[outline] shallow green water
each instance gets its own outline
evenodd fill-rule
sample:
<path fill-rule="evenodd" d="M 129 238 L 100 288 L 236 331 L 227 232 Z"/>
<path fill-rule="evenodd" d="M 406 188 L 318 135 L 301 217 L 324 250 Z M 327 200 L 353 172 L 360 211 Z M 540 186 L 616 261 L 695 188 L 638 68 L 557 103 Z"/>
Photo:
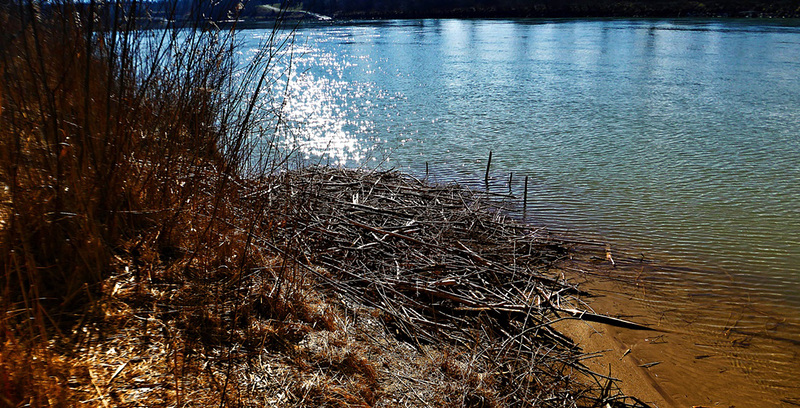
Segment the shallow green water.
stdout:
<path fill-rule="evenodd" d="M 769 294 L 800 308 L 800 85 L 800 28 L 796 21 L 704 20 L 427 20 L 307 26 L 297 32 L 287 120 L 298 125 L 291 137 L 305 155 L 335 164 L 396 166 L 424 177 L 426 161 L 432 178 L 481 186 L 488 152 L 493 150 L 492 189 L 502 191 L 513 171 L 513 189 L 519 196 L 524 175 L 530 178 L 527 218 L 537 223 L 576 231 L 661 261 L 694 269 L 710 285 L 734 285 L 748 296 Z"/>

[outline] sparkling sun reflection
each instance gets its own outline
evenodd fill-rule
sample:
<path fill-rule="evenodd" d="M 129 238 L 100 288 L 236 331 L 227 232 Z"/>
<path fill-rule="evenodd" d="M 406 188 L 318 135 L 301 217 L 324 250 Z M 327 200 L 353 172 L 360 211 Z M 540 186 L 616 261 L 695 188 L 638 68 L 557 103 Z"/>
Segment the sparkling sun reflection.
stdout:
<path fill-rule="evenodd" d="M 320 161 L 333 165 L 359 165 L 374 157 L 376 148 L 375 125 L 373 119 L 373 99 L 382 97 L 376 86 L 368 80 L 349 78 L 348 74 L 362 62 L 358 57 L 350 60 L 332 54 L 332 50 L 325 50 L 312 44 L 318 38 L 306 38 L 307 44 L 301 38 L 294 46 L 293 68 L 287 84 L 283 110 L 284 127 L 280 135 L 285 147 L 298 152 L 307 161 Z"/>
<path fill-rule="evenodd" d="M 307 159 L 322 158 L 328 159 L 331 164 L 342 165 L 362 162 L 366 157 L 366 148 L 359 135 L 369 134 L 373 124 L 368 120 L 360 118 L 359 107 L 349 103 L 344 99 L 343 94 L 351 84 L 327 78 L 320 78 L 310 73 L 301 73 L 291 78 L 288 88 L 288 96 L 285 111 L 286 119 L 289 125 L 284 139 Z"/>

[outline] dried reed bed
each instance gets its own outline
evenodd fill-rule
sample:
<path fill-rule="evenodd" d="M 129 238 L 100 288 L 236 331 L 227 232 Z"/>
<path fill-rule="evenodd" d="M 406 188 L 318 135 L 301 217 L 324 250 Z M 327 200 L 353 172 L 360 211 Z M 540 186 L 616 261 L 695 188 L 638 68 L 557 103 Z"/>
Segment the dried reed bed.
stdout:
<path fill-rule="evenodd" d="M 234 212 L 239 190 L 235 183 L 243 173 L 269 173 L 275 154 L 269 141 L 254 142 L 253 135 L 271 134 L 263 128 L 276 128 L 277 109 L 259 102 L 258 96 L 267 99 L 282 71 L 275 61 L 289 40 L 281 34 L 280 19 L 244 68 L 236 57 L 236 30 L 222 31 L 198 18 L 193 26 L 176 24 L 164 30 L 141 29 L 149 23 L 139 1 L 30 1 L 0 1 L 0 168 L 0 405 L 76 405 L 83 400 L 80 384 L 95 384 L 96 369 L 77 370 L 95 360 L 86 340 L 103 345 L 121 329 L 115 320 L 108 321 L 106 305 L 114 299 L 108 280 L 121 276 L 130 277 L 139 295 L 125 307 L 139 314 L 141 302 L 162 301 L 166 289 L 148 284 L 172 284 L 197 278 L 203 281 L 230 280 L 253 268 L 245 234 L 230 228 L 232 219 L 240 229 L 257 225 L 258 208 Z M 203 13 L 208 2 L 192 2 L 195 15 Z M 203 286 L 194 285 L 198 296 L 209 295 Z M 215 6 L 236 5 L 226 0 Z"/>

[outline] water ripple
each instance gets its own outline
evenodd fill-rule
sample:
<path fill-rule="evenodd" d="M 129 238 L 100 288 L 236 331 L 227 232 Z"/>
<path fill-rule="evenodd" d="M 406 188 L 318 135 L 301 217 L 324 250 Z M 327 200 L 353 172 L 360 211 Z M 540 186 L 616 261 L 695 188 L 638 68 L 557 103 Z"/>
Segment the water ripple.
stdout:
<path fill-rule="evenodd" d="M 302 27 L 296 35 L 303 52 L 294 61 L 296 74 L 289 86 L 286 142 L 310 158 L 353 167 L 373 160 L 442 182 L 458 181 L 482 190 L 487 153 L 493 150 L 490 189 L 518 197 L 509 203 L 525 220 L 624 248 L 632 259 L 641 257 L 670 266 L 646 278 L 663 286 L 665 295 L 648 297 L 651 307 L 675 310 L 677 298 L 685 308 L 674 319 L 694 321 L 693 329 L 718 333 L 730 327 L 727 316 L 697 317 L 687 313 L 697 302 L 718 303 L 732 311 L 764 309 L 763 314 L 746 312 L 736 326 L 748 336 L 762 336 L 773 344 L 744 354 L 729 343 L 718 344 L 742 369 L 764 371 L 772 360 L 779 371 L 786 360 L 773 359 L 787 343 L 796 353 L 798 330 L 774 333 L 766 316 L 780 312 L 795 328 L 800 311 L 800 182 L 800 29 L 795 22 L 727 22 L 696 20 L 494 21 L 468 20 L 424 20 Z M 526 176 L 529 181 L 525 214 L 521 201 Z M 688 281 L 700 290 L 685 292 Z"/>

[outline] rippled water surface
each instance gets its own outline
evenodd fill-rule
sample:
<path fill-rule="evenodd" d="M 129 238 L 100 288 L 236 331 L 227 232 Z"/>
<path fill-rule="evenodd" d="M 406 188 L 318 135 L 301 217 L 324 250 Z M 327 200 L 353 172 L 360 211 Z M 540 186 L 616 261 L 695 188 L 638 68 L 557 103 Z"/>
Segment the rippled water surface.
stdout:
<path fill-rule="evenodd" d="M 424 177 L 426 161 L 437 180 L 481 181 L 489 150 L 493 151 L 493 185 L 505 185 L 511 172 L 514 190 L 519 194 L 524 176 L 529 176 L 528 216 L 540 222 L 597 235 L 614 243 L 631 244 L 647 256 L 736 276 L 756 290 L 770 290 L 800 307 L 800 27 L 791 23 L 773 24 L 744 21 L 653 21 L 649 20 L 539 21 L 424 20 L 338 25 L 307 26 L 296 33 L 288 118 L 301 126 L 294 134 L 303 152 L 331 163 L 354 165 L 387 159 L 384 165 L 401 167 Z"/>
<path fill-rule="evenodd" d="M 513 173 L 512 190 L 519 198 L 525 176 L 530 179 L 526 218 L 538 223 L 579 232 L 640 256 L 676 266 L 663 280 L 697 279 L 699 295 L 720 296 L 732 304 L 756 301 L 758 305 L 779 305 L 800 317 L 800 25 L 795 21 L 615 20 L 423 20 L 302 26 L 296 34 L 286 119 L 297 125 L 291 140 L 307 157 L 334 164 L 396 167 L 424 176 L 441 181 L 457 181 L 481 187 L 489 150 L 493 152 L 491 189 L 506 192 L 509 174 Z M 796 352 L 800 330 L 788 335 L 789 344 Z"/>

